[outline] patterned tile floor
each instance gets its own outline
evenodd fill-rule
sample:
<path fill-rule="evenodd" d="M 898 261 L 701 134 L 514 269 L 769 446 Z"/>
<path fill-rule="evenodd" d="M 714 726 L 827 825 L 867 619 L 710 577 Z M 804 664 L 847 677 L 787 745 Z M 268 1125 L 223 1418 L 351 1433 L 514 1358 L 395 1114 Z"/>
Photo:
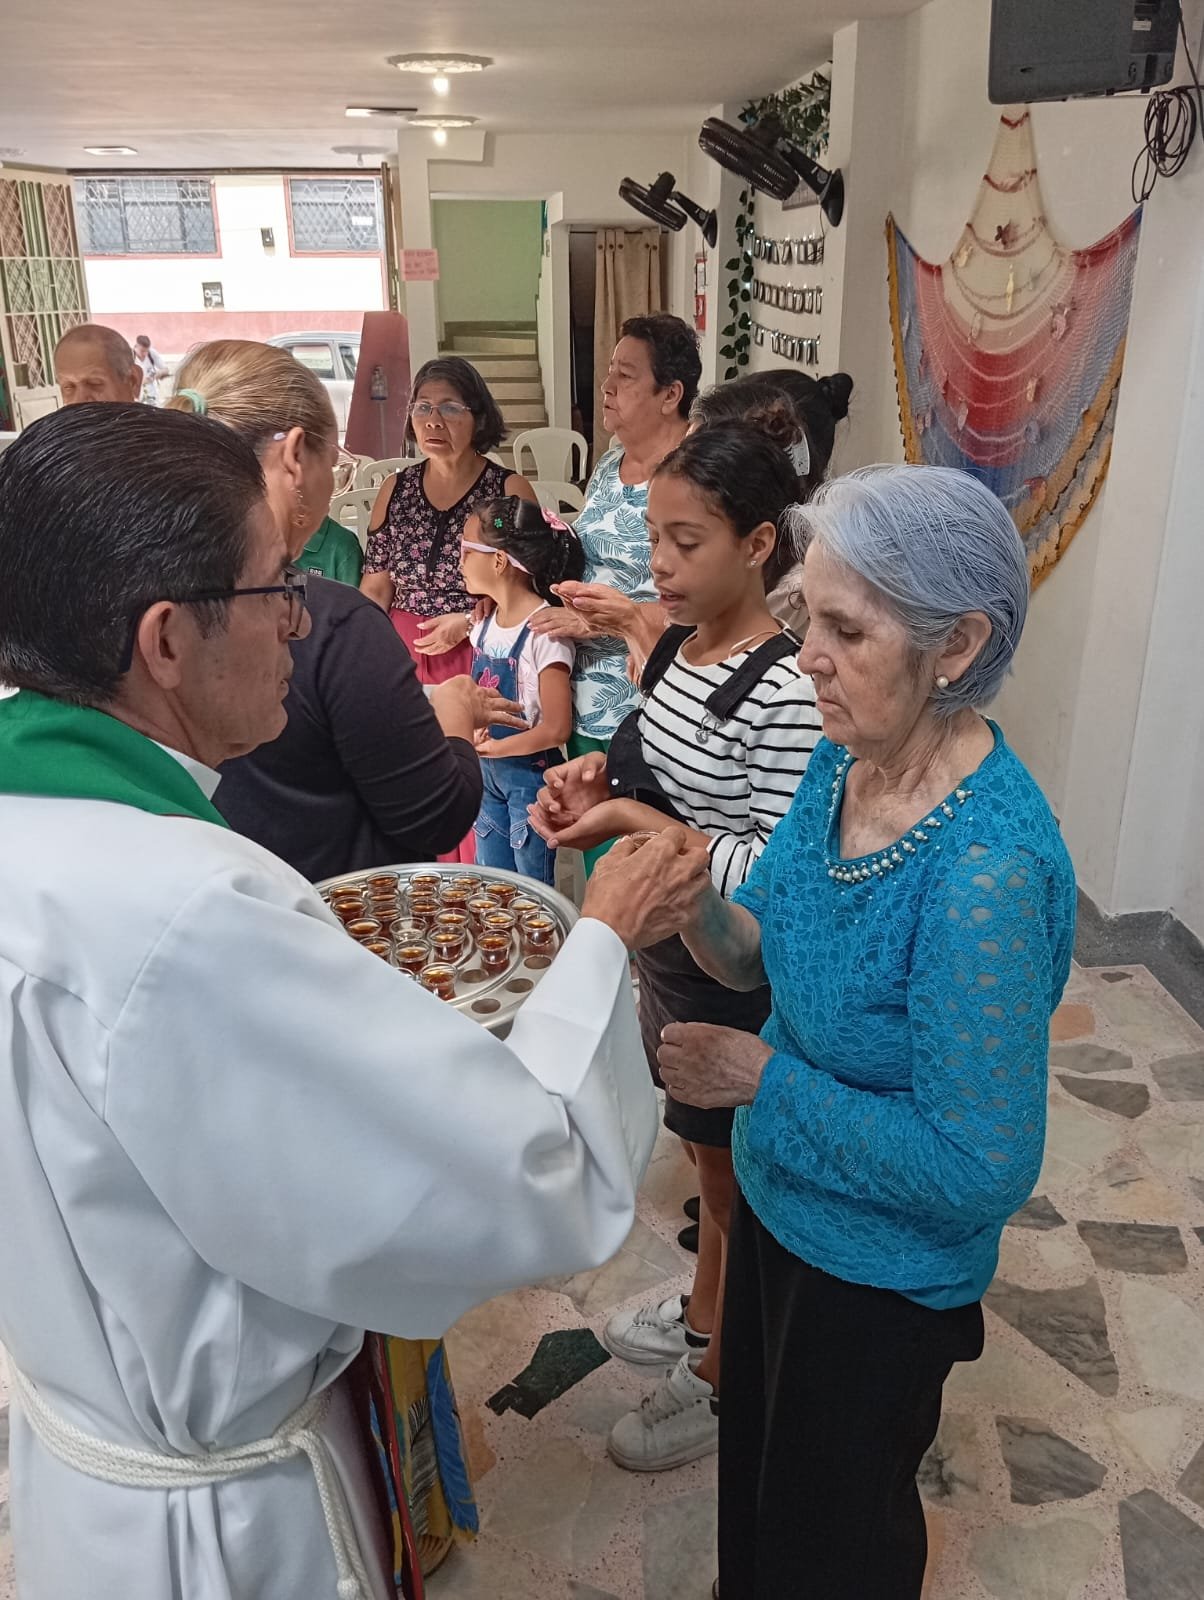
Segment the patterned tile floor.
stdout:
<path fill-rule="evenodd" d="M 921 1474 L 933 1537 L 927 1600 L 1204 1600 L 1204 1033 L 1141 966 L 1076 969 L 1053 1031 L 1048 1154 L 1035 1197 L 1005 1233 L 998 1277 L 987 1299 L 988 1348 L 981 1362 L 957 1370 L 948 1385 L 942 1429 Z M 662 1139 L 642 1190 L 636 1224 L 621 1255 L 599 1271 L 499 1299 L 465 1318 L 448 1340 L 478 1487 L 484 1530 L 476 1546 L 455 1551 L 429 1585 L 432 1600 L 705 1600 L 714 1571 L 715 1460 L 649 1478 L 626 1474 L 609 1463 L 603 1441 L 612 1421 L 647 1391 L 648 1376 L 606 1357 L 593 1340 L 612 1310 L 686 1287 L 690 1263 L 674 1243 L 692 1173 L 671 1141 Z M 5 1396 L 0 1386 L 0 1600 L 9 1600 Z"/>

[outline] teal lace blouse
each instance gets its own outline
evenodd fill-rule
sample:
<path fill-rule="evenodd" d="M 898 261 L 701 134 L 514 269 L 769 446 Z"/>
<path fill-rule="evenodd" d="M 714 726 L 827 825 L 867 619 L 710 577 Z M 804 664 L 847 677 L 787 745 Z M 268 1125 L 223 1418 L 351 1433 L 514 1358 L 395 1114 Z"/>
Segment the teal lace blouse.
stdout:
<path fill-rule="evenodd" d="M 821 741 L 788 812 L 735 900 L 758 918 L 774 1006 L 762 1036 L 774 1049 L 753 1104 L 737 1112 L 732 1147 L 740 1187 L 756 1215 L 783 1246 L 819 1269 L 849 1281 L 891 1289 L 938 1309 L 978 1300 L 994 1274 L 1002 1226 L 1033 1190 L 1043 1156 L 1049 1021 L 1070 973 L 1076 902 L 1074 871 L 1051 812 L 1037 785 L 992 723 L 996 745 L 978 770 L 891 849 L 855 862 L 839 858 L 840 814 L 849 753 Z"/>

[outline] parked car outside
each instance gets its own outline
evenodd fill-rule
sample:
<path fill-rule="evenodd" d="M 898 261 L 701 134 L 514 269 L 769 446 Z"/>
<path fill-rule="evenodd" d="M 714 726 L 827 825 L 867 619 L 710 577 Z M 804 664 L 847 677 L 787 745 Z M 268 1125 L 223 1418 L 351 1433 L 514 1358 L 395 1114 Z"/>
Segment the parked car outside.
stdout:
<path fill-rule="evenodd" d="M 335 412 L 340 441 L 345 433 L 360 351 L 361 335 L 356 332 L 305 331 L 277 335 L 267 341 L 271 346 L 287 349 L 298 361 L 316 374 L 327 389 Z"/>

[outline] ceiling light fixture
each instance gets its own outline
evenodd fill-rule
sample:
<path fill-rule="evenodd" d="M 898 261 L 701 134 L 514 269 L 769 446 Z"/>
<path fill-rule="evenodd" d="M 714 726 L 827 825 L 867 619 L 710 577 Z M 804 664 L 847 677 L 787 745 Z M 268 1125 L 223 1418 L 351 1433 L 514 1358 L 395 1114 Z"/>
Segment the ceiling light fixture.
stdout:
<path fill-rule="evenodd" d="M 384 119 L 410 116 L 417 108 L 408 106 L 347 106 L 345 110 L 345 116 L 349 118 L 377 118 Z"/>
<path fill-rule="evenodd" d="M 493 64 L 492 57 L 455 53 L 440 54 L 419 52 L 396 55 L 387 58 L 387 63 L 399 71 L 446 77 L 456 74 L 479 72 Z"/>
<path fill-rule="evenodd" d="M 432 138 L 436 145 L 443 146 L 447 145 L 448 136 L 447 129 L 440 127 L 435 127 L 432 132 Z"/>
<path fill-rule="evenodd" d="M 432 80 L 431 86 L 433 91 L 437 96 L 446 97 L 450 91 L 450 80 L 445 75 L 437 75 Z"/>
<path fill-rule="evenodd" d="M 408 120 L 409 126 L 443 130 L 473 127 L 478 121 L 477 117 L 465 115 L 413 115 Z"/>
<path fill-rule="evenodd" d="M 101 146 L 94 146 L 84 147 L 85 153 L 95 156 L 102 157 L 131 156 L 137 155 L 138 151 L 134 148 L 126 145 L 109 145 Z"/>

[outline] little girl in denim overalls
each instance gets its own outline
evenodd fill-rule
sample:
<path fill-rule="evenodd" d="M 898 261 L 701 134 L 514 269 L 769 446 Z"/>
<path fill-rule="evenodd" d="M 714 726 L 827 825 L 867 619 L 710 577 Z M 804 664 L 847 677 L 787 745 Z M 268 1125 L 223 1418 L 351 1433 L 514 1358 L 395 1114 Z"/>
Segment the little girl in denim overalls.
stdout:
<path fill-rule="evenodd" d="M 471 630 L 473 680 L 520 704 L 529 726 L 524 731 L 495 726 L 476 737 L 484 778 L 484 796 L 475 829 L 478 864 L 518 871 L 546 885 L 553 882 L 554 854 L 530 826 L 527 812 L 542 785 L 547 767 L 558 764 L 572 725 L 570 679 L 573 661 L 573 644 L 531 633 L 530 617 L 547 606 L 561 604 L 552 587 L 565 580 L 582 578 L 585 557 L 575 534 L 559 517 L 513 495 L 480 504 L 468 518 L 461 543 L 461 567 L 468 593 L 493 600 L 493 612 Z"/>

